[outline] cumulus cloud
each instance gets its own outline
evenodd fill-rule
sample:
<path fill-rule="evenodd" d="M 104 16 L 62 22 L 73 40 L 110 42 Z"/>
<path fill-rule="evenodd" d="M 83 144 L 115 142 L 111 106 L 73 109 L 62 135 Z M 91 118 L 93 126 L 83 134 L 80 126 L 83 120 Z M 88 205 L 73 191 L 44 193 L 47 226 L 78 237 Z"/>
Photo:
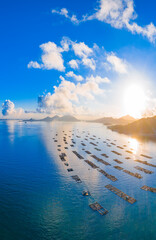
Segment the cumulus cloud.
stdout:
<path fill-rule="evenodd" d="M 87 81 L 92 82 L 90 81 L 95 82 L 99 84 L 102 83 L 111 83 L 110 79 L 109 79 L 106 77 L 102 78 L 102 77 L 97 75 L 97 76 L 94 77 L 92 74 L 91 76 L 86 78 Z"/>
<path fill-rule="evenodd" d="M 15 107 L 14 103 L 9 100 L 5 100 L 3 104 L 2 105 L 2 112 L 3 116 L 7 116 L 11 114 L 15 113 Z"/>
<path fill-rule="evenodd" d="M 96 68 L 96 64 L 94 59 L 92 58 L 83 58 L 82 60 L 82 64 L 87 67 L 91 68 L 93 70 L 97 69 Z"/>
<path fill-rule="evenodd" d="M 77 42 L 72 42 L 72 47 L 75 54 L 75 55 L 80 57 L 81 58 L 86 58 L 93 53 L 93 50 L 87 46 L 84 42 L 76 43 Z"/>
<path fill-rule="evenodd" d="M 132 33 L 133 34 L 139 34 L 146 37 L 149 41 L 154 43 L 156 39 L 156 28 L 154 24 L 152 22 L 144 26 L 139 26 L 136 22 L 137 15 L 134 8 L 134 1 L 132 0 L 100 0 L 99 2 L 99 6 L 95 11 L 94 13 L 90 15 L 86 14 L 87 15 L 82 16 L 82 19 L 78 20 L 76 16 L 74 14 L 76 21 L 72 21 L 72 18 L 68 16 L 68 10 L 58 11 L 55 10 L 51 13 L 56 13 L 64 16 L 70 20 L 74 23 L 79 23 L 96 19 L 99 21 L 101 21 L 109 24 L 113 27 L 119 29 L 126 29 Z"/>
<path fill-rule="evenodd" d="M 78 69 L 78 60 L 74 60 L 74 59 L 70 61 L 69 62 L 70 67 L 74 69 Z"/>
<path fill-rule="evenodd" d="M 77 75 L 73 73 L 75 72 L 71 71 L 65 74 L 67 75 L 65 76 L 70 77 L 76 80 L 77 81 L 82 81 L 83 79 L 84 78 L 80 75 Z"/>
<path fill-rule="evenodd" d="M 87 101 L 92 101 L 94 100 L 94 96 L 97 95 L 104 94 L 105 90 L 99 86 L 103 83 L 110 83 L 110 80 L 107 78 L 103 78 L 99 76 L 95 76 L 95 78 L 92 74 L 91 76 L 85 79 L 87 80 L 83 83 L 77 82 L 79 83 L 75 83 L 65 80 L 64 78 L 60 78 L 63 79 L 58 87 L 54 86 L 54 93 L 48 93 L 45 95 L 39 96 L 38 101 L 38 106 L 37 111 L 41 113 L 62 114 L 78 114 L 76 113 L 82 114 L 86 113 L 87 105 Z M 82 98 L 83 100 L 83 106 L 81 103 Z M 81 108 L 81 113 L 80 111 Z"/>
<path fill-rule="evenodd" d="M 69 66 L 74 69 L 78 69 L 79 65 L 80 64 L 85 65 L 83 66 L 93 69 L 91 70 L 95 70 L 96 66 L 95 61 L 92 56 L 94 53 L 95 47 L 95 43 L 93 47 L 94 48 L 91 48 L 83 42 L 75 42 L 66 37 L 63 37 L 60 43 L 60 46 L 58 46 L 53 42 L 48 42 L 40 45 L 40 47 L 42 51 L 41 60 L 41 64 L 36 61 L 30 61 L 27 66 L 29 68 L 41 69 L 45 69 L 49 70 L 54 69 L 60 71 L 65 71 L 64 60 L 62 55 L 64 52 L 73 51 L 75 55 L 76 56 L 80 58 L 76 60 L 73 59 L 68 62 Z"/>
<path fill-rule="evenodd" d="M 59 47 L 53 42 L 48 42 L 41 45 L 40 46 L 43 52 L 41 58 L 42 62 L 40 65 L 38 62 L 34 61 L 30 61 L 28 65 L 28 68 L 40 68 L 50 70 L 50 69 L 54 69 L 60 71 L 65 71 L 64 62 L 61 52 L 67 50 L 67 46 L 64 45 L 64 49 L 60 47 Z"/>
<path fill-rule="evenodd" d="M 127 73 L 127 63 L 122 59 L 118 57 L 113 53 L 109 54 L 107 54 L 106 59 L 108 63 L 110 63 L 114 71 L 118 72 L 119 73 L 123 74 Z"/>
<path fill-rule="evenodd" d="M 14 116 L 18 117 L 22 115 L 24 112 L 25 111 L 21 108 L 15 109 L 15 106 L 13 102 L 9 100 L 5 100 L 3 104 L 2 105 L 2 115 L 5 116 L 10 116 L 10 115 L 14 117 Z"/>

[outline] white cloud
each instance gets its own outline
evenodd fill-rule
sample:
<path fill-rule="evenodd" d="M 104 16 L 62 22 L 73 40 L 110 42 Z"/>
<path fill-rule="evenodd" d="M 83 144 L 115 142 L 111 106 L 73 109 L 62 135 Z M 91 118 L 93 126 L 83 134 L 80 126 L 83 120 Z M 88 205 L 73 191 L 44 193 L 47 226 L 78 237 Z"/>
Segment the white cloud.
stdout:
<path fill-rule="evenodd" d="M 21 108 L 15 109 L 15 106 L 13 102 L 9 100 L 5 100 L 3 104 L 2 105 L 2 115 L 5 116 L 19 117 L 20 116 L 24 113 L 24 110 Z"/>
<path fill-rule="evenodd" d="M 104 89 L 100 87 L 101 82 L 102 83 L 109 83 L 110 81 L 109 79 L 100 77 L 101 76 L 95 76 L 95 77 L 91 75 L 91 76 L 85 79 L 87 80 L 83 83 L 77 82 L 79 83 L 75 83 L 65 80 L 64 78 L 60 78 L 63 79 L 58 87 L 54 86 L 54 92 L 53 94 L 49 93 L 38 98 L 38 107 L 37 111 L 42 113 L 44 112 L 54 114 L 74 114 L 78 113 L 81 114 L 85 114 L 86 112 L 88 101 L 93 101 L 95 95 L 99 95 L 104 93 L 105 91 Z M 83 98 L 83 104 L 80 103 Z M 81 108 L 81 113 L 80 111 Z"/>
<path fill-rule="evenodd" d="M 37 62 L 35 61 L 34 63 L 33 61 L 29 62 L 28 67 L 47 69 L 47 70 L 54 69 L 60 71 L 65 71 L 64 62 L 63 58 L 61 54 L 61 53 L 63 50 L 63 49 L 58 47 L 54 42 L 47 42 L 49 43 L 45 43 L 41 45 L 40 44 L 40 49 L 41 48 L 43 52 L 41 57 L 42 61 L 42 63 L 40 64 Z"/>
<path fill-rule="evenodd" d="M 96 19 L 103 22 L 110 24 L 113 27 L 119 29 L 126 29 L 132 33 L 133 34 L 139 34 L 147 38 L 149 41 L 154 43 L 156 39 L 156 27 L 151 21 L 151 23 L 144 26 L 139 26 L 136 22 L 137 15 L 134 8 L 134 1 L 132 0 L 100 0 L 99 2 L 99 6 L 94 13 L 90 15 L 87 14 L 81 17 L 83 18 L 80 20 L 77 19 L 76 15 L 73 15 L 73 20 L 68 14 L 68 10 L 66 9 L 58 11 L 54 10 L 51 12 L 63 15 L 74 23 L 79 23 Z"/>
<path fill-rule="evenodd" d="M 80 75 L 77 75 L 73 73 L 75 72 L 71 71 L 65 74 L 67 75 L 65 76 L 70 77 L 76 80 L 77 81 L 82 81 L 83 79 L 84 78 Z"/>
<path fill-rule="evenodd" d="M 102 78 L 102 77 L 97 75 L 97 76 L 94 77 L 92 74 L 91 76 L 86 78 L 87 81 L 90 81 L 98 83 L 98 84 L 103 83 L 110 83 L 111 81 L 106 77 Z"/>
<path fill-rule="evenodd" d="M 109 54 L 107 54 L 106 59 L 108 63 L 110 63 L 114 71 L 118 72 L 119 73 L 123 74 L 127 73 L 127 66 L 126 62 L 122 59 L 118 57 L 113 53 Z"/>
<path fill-rule="evenodd" d="M 41 66 L 38 62 L 34 61 L 30 61 L 28 65 L 27 64 L 28 68 L 32 68 L 39 69 L 41 68 Z"/>
<path fill-rule="evenodd" d="M 73 14 L 72 16 L 69 16 L 68 11 L 66 8 L 62 8 L 61 10 L 60 8 L 60 11 L 53 9 L 52 12 L 54 14 L 58 14 L 63 16 L 68 19 L 75 24 L 78 24 L 79 22 L 79 21 L 76 16 L 76 15 Z"/>
<path fill-rule="evenodd" d="M 15 113 L 15 107 L 14 103 L 9 100 L 5 100 L 5 101 L 2 105 L 2 114 L 3 116 L 7 116 L 11 114 Z"/>
<path fill-rule="evenodd" d="M 75 54 L 77 56 L 81 58 L 85 58 L 89 56 L 93 53 L 93 50 L 87 46 L 84 42 L 76 43 L 77 42 L 72 42 L 72 47 Z"/>
<path fill-rule="evenodd" d="M 97 69 L 96 68 L 95 60 L 92 58 L 83 58 L 82 60 L 82 64 L 92 69 L 93 70 Z"/>
<path fill-rule="evenodd" d="M 78 60 L 74 60 L 74 59 L 70 61 L 69 62 L 70 67 L 74 69 L 78 69 Z"/>

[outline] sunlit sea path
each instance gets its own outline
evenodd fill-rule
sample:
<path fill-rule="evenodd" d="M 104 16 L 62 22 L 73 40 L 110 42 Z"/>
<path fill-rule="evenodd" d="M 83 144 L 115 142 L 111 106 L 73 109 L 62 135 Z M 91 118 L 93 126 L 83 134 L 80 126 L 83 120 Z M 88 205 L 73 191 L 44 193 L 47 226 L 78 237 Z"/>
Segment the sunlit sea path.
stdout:
<path fill-rule="evenodd" d="M 79 123 L 56 123 L 30 122 L 26 123 L 17 121 L 0 121 L 0 240 L 67 240 L 72 239 L 76 240 L 87 239 L 123 240 L 138 239 L 136 240 L 156 239 L 156 194 L 139 189 L 144 185 L 152 187 L 156 187 L 156 168 L 135 162 L 135 159 L 145 160 L 150 163 L 156 164 L 156 143 L 148 141 L 140 142 L 127 136 L 113 132 L 101 124 L 77 122 Z M 95 169 L 92 169 L 85 161 L 78 158 L 72 153 L 74 149 L 86 159 L 91 161 L 99 167 L 119 179 L 114 182 L 107 178 Z M 128 203 L 104 187 L 108 184 L 111 184 L 137 200 L 134 204 Z M 108 215 L 102 216 L 97 212 L 94 212 L 88 205 L 96 201 L 109 211 Z M 134 173 L 138 172 L 143 178 L 139 179 L 113 168 L 117 165 Z M 74 172 L 68 172 L 67 168 L 58 156 L 62 152 L 66 153 L 69 167 L 73 168 Z M 110 163 L 111 165 L 107 166 L 93 159 L 85 150 Z M 136 170 L 134 166 L 139 166 L 154 172 L 153 174 L 149 174 Z M 73 175 L 78 175 L 83 183 L 77 183 L 70 177 Z M 88 197 L 82 196 L 82 190 L 89 190 L 92 196 Z M 147 159 L 139 155 L 144 154 L 152 157 L 152 159 Z M 76 143 L 74 147 L 70 147 L 72 137 Z M 100 155 L 103 153 L 107 154 L 110 158 L 105 158 Z M 97 151 L 94 146 L 90 142 L 97 144 L 97 148 L 102 151 Z M 113 150 L 123 154 L 118 156 L 113 153 Z M 112 159 L 117 159 L 124 163 L 120 164 L 117 163 Z M 66 137 L 68 144 L 64 144 L 63 137 Z M 132 151 L 132 153 L 125 152 L 128 150 Z M 123 149 L 116 147 L 118 146 L 123 147 Z M 130 156 L 130 160 L 125 158 Z M 57 151 L 60 147 L 61 152 Z M 82 142 L 87 146 L 83 146 Z M 64 149 L 67 145 L 68 149 Z"/>

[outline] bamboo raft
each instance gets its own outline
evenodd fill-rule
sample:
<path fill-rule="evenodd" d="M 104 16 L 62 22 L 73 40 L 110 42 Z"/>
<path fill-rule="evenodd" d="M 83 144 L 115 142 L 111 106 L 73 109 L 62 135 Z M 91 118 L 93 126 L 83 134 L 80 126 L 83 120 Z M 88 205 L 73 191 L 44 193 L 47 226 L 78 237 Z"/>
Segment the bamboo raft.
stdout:
<path fill-rule="evenodd" d="M 137 162 L 147 165 L 152 167 L 156 167 L 156 165 L 146 162 L 148 161 L 135 160 Z"/>
<path fill-rule="evenodd" d="M 84 159 L 80 154 L 75 151 L 72 152 L 80 159 Z"/>
<path fill-rule="evenodd" d="M 132 204 L 136 202 L 136 198 L 135 200 L 134 198 L 129 196 L 120 190 L 109 184 L 110 185 L 106 185 L 105 187 L 120 197 L 126 201 Z"/>
<path fill-rule="evenodd" d="M 150 159 L 151 159 L 153 158 L 147 155 L 141 154 L 140 155 L 140 156 Z"/>
<path fill-rule="evenodd" d="M 70 172 L 74 170 L 72 168 L 68 168 L 67 171 Z"/>
<path fill-rule="evenodd" d="M 114 166 L 114 168 L 121 171 L 122 169 L 123 171 L 123 168 L 119 166 Z"/>
<path fill-rule="evenodd" d="M 152 174 L 154 172 L 149 170 L 148 170 L 138 166 L 134 167 L 138 170 L 139 170 L 147 174 Z"/>
<path fill-rule="evenodd" d="M 131 172 L 130 171 L 125 169 L 125 170 L 122 171 L 130 175 L 139 179 L 142 179 L 142 176 L 140 174 Z"/>
<path fill-rule="evenodd" d="M 117 148 L 124 149 L 123 147 L 119 146 L 117 146 Z"/>
<path fill-rule="evenodd" d="M 148 191 L 155 193 L 156 193 L 156 188 L 146 186 L 145 184 L 144 186 L 140 188 L 143 190 Z"/>
<path fill-rule="evenodd" d="M 96 146 L 98 145 L 92 142 L 89 143 L 95 146 Z"/>
<path fill-rule="evenodd" d="M 110 157 L 106 154 L 104 153 L 100 155 L 104 157 L 106 158 L 108 158 Z"/>
<path fill-rule="evenodd" d="M 122 155 L 122 154 L 118 152 L 113 150 L 112 152 L 117 155 Z"/>
<path fill-rule="evenodd" d="M 133 154 L 133 152 L 129 150 L 126 150 L 127 153 L 132 154 Z"/>
<path fill-rule="evenodd" d="M 111 165 L 111 164 L 107 162 L 102 159 L 101 159 L 94 155 L 92 155 L 90 156 L 96 160 L 96 161 L 100 162 L 105 165 Z"/>
<path fill-rule="evenodd" d="M 99 167 L 95 165 L 95 164 L 88 160 L 83 160 L 94 169 L 97 169 Z"/>
<path fill-rule="evenodd" d="M 88 154 L 91 154 L 91 152 L 89 151 L 84 151 Z"/>
<path fill-rule="evenodd" d="M 114 176 L 109 174 L 103 170 L 99 168 L 100 169 L 96 169 L 100 172 L 106 177 L 112 181 L 114 181 L 112 182 L 119 180 Z"/>
<path fill-rule="evenodd" d="M 101 206 L 98 202 L 94 202 L 96 203 L 89 204 L 89 206 L 92 210 L 97 211 L 98 211 L 101 216 L 102 214 L 102 216 L 107 214 L 108 212 L 108 210 L 107 210 Z"/>
<path fill-rule="evenodd" d="M 81 179 L 77 176 L 79 175 L 73 175 L 75 176 L 70 176 L 78 183 L 82 183 Z"/>
<path fill-rule="evenodd" d="M 95 150 L 100 151 L 102 150 L 98 148 L 94 148 L 96 149 Z"/>
<path fill-rule="evenodd" d="M 123 164 L 123 162 L 118 160 L 119 159 L 112 159 L 119 164 Z"/>

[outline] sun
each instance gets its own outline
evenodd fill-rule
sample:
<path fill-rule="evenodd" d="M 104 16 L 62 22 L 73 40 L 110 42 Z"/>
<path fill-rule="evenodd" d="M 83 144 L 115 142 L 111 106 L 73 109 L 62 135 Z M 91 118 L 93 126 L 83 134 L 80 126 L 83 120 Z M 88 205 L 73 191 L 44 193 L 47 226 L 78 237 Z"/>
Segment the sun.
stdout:
<path fill-rule="evenodd" d="M 146 96 L 144 91 L 142 87 L 143 86 L 136 85 L 132 85 L 128 87 L 127 88 L 124 92 L 124 106 L 126 114 L 130 115 L 135 118 L 140 118 L 145 110 L 146 106 Z"/>

